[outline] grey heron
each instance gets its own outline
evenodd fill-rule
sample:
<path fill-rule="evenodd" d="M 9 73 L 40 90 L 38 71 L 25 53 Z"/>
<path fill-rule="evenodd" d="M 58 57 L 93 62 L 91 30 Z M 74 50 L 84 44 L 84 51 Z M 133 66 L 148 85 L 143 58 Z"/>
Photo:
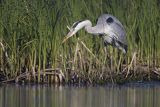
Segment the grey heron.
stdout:
<path fill-rule="evenodd" d="M 78 32 L 80 29 L 85 28 L 86 31 L 91 34 L 96 35 L 101 35 L 103 39 L 105 46 L 110 45 L 117 48 L 123 52 L 124 54 L 127 53 L 127 48 L 126 33 L 124 28 L 120 21 L 115 17 L 109 14 L 102 14 L 98 19 L 97 21 L 97 25 L 92 27 L 92 24 L 90 20 L 78 21 L 74 23 L 70 29 L 70 31 L 64 39 L 62 43 L 63 43 L 69 38 Z"/>

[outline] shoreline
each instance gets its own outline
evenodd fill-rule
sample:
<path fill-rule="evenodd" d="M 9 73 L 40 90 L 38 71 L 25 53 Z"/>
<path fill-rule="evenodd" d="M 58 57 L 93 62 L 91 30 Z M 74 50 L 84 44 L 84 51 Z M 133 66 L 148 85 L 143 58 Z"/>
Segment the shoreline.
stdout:
<path fill-rule="evenodd" d="M 4 79 L 5 78 L 6 77 L 1 75 L 1 79 L 4 78 L 3 79 L 5 80 L 1 80 L 0 82 L 0 84 L 15 83 L 27 83 L 46 84 L 75 84 L 91 85 L 89 84 L 94 85 L 94 84 L 101 85 L 110 83 L 113 84 L 122 84 L 130 82 L 147 81 L 159 81 L 160 79 L 160 68 L 150 68 L 147 66 L 138 66 L 133 68 L 128 71 L 127 69 L 122 71 L 117 72 L 109 71 L 103 71 L 103 74 L 99 72 L 95 73 L 94 71 L 92 74 L 84 74 L 84 71 L 83 73 L 78 71 L 73 71 L 69 69 L 67 70 L 63 73 L 61 69 L 49 69 L 41 70 L 39 73 L 38 71 L 30 72 L 28 71 L 21 74 L 20 74 L 14 78 L 9 79 Z M 38 76 L 40 76 L 40 80 L 38 80 Z"/>

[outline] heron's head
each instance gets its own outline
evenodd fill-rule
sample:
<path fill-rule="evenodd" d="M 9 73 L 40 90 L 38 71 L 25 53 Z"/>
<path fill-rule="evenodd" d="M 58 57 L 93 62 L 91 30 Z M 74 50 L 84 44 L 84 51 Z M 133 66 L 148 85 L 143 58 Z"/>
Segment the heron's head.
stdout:
<path fill-rule="evenodd" d="M 62 43 L 64 43 L 67 39 L 71 37 L 75 34 L 81 29 L 84 27 L 85 23 L 85 21 L 78 21 L 74 23 L 71 28 L 69 28 L 70 31 L 64 39 Z"/>

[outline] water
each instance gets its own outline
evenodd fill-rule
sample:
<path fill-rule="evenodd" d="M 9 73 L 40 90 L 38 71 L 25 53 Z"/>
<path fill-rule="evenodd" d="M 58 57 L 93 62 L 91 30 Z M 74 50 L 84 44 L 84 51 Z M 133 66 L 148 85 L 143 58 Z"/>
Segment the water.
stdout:
<path fill-rule="evenodd" d="M 160 107 L 160 85 L 156 83 L 134 83 L 132 84 L 128 84 L 119 86 L 115 85 L 97 86 L 91 87 L 93 86 L 85 87 L 66 86 L 62 86 L 56 87 L 57 86 L 39 85 L 1 85 L 0 88 L 0 107 Z"/>

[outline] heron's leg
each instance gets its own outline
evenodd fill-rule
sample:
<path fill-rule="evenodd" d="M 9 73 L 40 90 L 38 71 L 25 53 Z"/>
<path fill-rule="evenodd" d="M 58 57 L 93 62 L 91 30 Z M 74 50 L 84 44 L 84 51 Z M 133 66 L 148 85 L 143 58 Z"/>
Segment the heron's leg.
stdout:
<path fill-rule="evenodd" d="M 107 35 L 105 35 L 103 36 L 105 48 L 106 53 L 105 51 L 106 55 L 107 61 L 107 64 L 112 71 L 112 67 L 113 63 L 112 60 L 113 62 L 112 58 L 113 60 L 111 52 L 109 50 L 110 46 L 111 46 L 113 41 L 114 41 L 112 37 Z"/>
<path fill-rule="evenodd" d="M 122 62 L 121 64 L 122 60 L 121 62 L 121 50 L 118 49 L 118 50 L 117 63 L 118 63 L 117 66 L 117 74 L 120 70 L 121 71 Z"/>
<path fill-rule="evenodd" d="M 109 49 L 109 48 L 106 44 L 104 48 L 105 54 L 105 62 L 106 62 L 108 67 L 111 69 L 112 67 L 112 60 L 111 55 Z"/>
<path fill-rule="evenodd" d="M 112 76 L 113 67 L 112 63 L 113 65 L 111 54 L 108 48 L 110 47 L 105 46 L 107 47 L 104 47 L 105 52 L 106 56 L 105 54 L 105 60 L 107 61 L 105 61 L 107 65 L 107 66 L 104 67 L 107 69 L 107 72 L 108 70 L 111 78 L 112 83 L 114 83 L 114 80 Z"/>

